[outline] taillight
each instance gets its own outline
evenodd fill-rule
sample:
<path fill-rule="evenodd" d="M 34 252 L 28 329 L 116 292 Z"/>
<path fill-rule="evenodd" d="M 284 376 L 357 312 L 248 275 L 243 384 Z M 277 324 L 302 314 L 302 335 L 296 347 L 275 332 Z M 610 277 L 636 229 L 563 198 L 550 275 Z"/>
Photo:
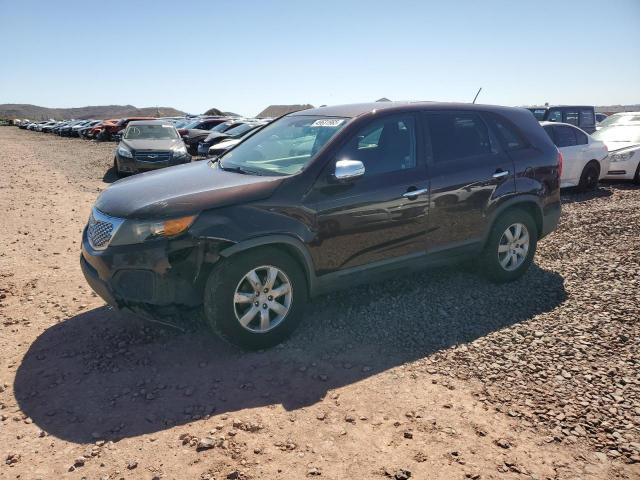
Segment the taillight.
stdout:
<path fill-rule="evenodd" d="M 561 177 L 563 168 L 563 157 L 561 152 L 559 150 L 558 152 L 558 171 L 559 177 Z"/>

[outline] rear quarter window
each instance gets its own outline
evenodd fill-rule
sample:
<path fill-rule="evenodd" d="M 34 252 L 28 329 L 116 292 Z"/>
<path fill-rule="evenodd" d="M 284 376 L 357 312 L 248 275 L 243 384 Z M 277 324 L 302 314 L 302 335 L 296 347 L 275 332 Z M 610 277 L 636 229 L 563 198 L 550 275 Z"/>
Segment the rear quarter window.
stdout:
<path fill-rule="evenodd" d="M 564 126 L 554 126 L 554 135 L 556 139 L 556 145 L 558 148 L 576 146 L 576 136 L 574 132 L 577 131 L 573 128 Z"/>
<path fill-rule="evenodd" d="M 511 125 L 508 121 L 498 118 L 493 118 L 492 116 L 491 121 L 497 132 L 500 141 L 505 149 L 511 151 L 521 149 L 527 147 L 527 143 L 520 133 L 518 131 L 515 126 Z"/>
<path fill-rule="evenodd" d="M 586 134 L 580 130 L 574 128 L 574 132 L 576 137 L 576 144 L 579 145 L 584 145 L 588 143 L 588 139 Z"/>

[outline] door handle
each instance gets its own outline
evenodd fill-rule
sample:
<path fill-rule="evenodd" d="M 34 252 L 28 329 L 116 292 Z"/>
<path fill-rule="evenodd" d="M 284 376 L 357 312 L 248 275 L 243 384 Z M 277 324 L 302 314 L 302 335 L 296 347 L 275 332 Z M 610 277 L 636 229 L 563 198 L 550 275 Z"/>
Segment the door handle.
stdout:
<path fill-rule="evenodd" d="M 509 171 L 505 170 L 501 170 L 495 172 L 492 177 L 495 179 L 498 179 L 503 178 L 509 175 Z"/>
<path fill-rule="evenodd" d="M 428 188 L 422 188 L 424 189 L 419 189 L 408 191 L 402 195 L 405 198 L 413 199 L 418 196 L 429 192 Z"/>

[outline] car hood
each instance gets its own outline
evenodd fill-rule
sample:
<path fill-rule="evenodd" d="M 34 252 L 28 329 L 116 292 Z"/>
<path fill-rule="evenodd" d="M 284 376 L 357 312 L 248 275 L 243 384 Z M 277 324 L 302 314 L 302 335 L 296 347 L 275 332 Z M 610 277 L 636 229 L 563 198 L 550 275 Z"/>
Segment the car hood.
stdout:
<path fill-rule="evenodd" d="M 635 148 L 640 147 L 640 146 L 637 142 L 609 141 L 604 142 L 608 149 L 609 153 L 617 151 L 624 149 Z"/>
<path fill-rule="evenodd" d="M 235 204 L 240 202 L 244 203 L 269 198 L 285 177 L 248 175 L 221 170 L 216 163 L 202 161 L 158 170 L 141 174 L 115 182 L 99 196 L 95 204 L 96 208 L 107 215 L 124 218 L 152 219 L 178 217 L 199 212 L 203 210 Z"/>
<path fill-rule="evenodd" d="M 183 145 L 182 139 L 140 139 L 138 140 L 124 139 L 120 142 L 132 150 L 170 150 Z"/>
<path fill-rule="evenodd" d="M 228 149 L 240 143 L 241 139 L 228 139 L 222 141 L 211 147 L 213 149 Z"/>

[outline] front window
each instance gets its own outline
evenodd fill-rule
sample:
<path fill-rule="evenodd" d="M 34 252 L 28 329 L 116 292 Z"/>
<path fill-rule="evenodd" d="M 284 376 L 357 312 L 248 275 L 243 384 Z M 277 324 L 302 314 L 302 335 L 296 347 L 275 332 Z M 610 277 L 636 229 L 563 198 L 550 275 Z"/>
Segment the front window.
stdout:
<path fill-rule="evenodd" d="M 640 143 L 640 125 L 636 126 L 626 125 L 617 125 L 613 125 L 596 131 L 592 136 L 597 139 L 606 142 L 619 142 Z"/>
<path fill-rule="evenodd" d="M 348 119 L 344 118 L 333 118 L 317 116 L 297 116 L 286 116 L 268 125 L 245 140 L 228 153 L 221 157 L 220 164 L 221 168 L 237 169 L 253 173 L 280 175 L 291 175 L 299 172 L 312 160 L 320 149 L 347 123 Z"/>
<path fill-rule="evenodd" d="M 176 129 L 171 125 L 129 125 L 125 133 L 124 138 L 129 140 L 150 139 L 156 139 L 160 140 L 171 139 L 175 139 L 179 138 Z"/>
<path fill-rule="evenodd" d="M 365 174 L 368 176 L 416 168 L 416 136 L 413 116 L 407 115 L 393 115 L 375 120 L 364 127 L 344 146 L 337 156 L 337 160 L 356 160 L 362 162 L 365 168 Z"/>

